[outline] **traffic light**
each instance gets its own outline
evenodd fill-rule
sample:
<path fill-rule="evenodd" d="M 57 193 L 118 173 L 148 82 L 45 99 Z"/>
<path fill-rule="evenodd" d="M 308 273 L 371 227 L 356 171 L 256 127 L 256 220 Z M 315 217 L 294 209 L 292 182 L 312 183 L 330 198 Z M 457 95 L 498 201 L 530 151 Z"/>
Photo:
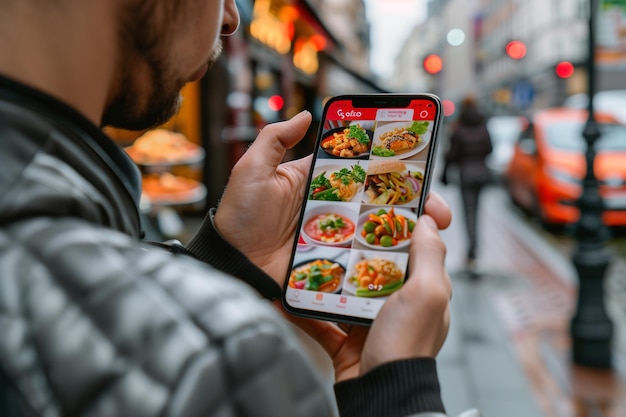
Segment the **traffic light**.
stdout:
<path fill-rule="evenodd" d="M 453 101 L 448 99 L 443 99 L 442 102 L 444 112 L 444 116 L 448 117 L 453 115 L 456 111 L 456 107 Z"/>
<path fill-rule="evenodd" d="M 279 111 L 283 108 L 284 104 L 284 99 L 279 95 L 272 95 L 272 96 L 268 98 L 268 106 L 271 110 L 275 111 Z"/>
<path fill-rule="evenodd" d="M 526 46 L 523 42 L 516 40 L 507 43 L 505 50 L 506 55 L 512 59 L 517 60 L 524 58 L 526 54 Z"/>
<path fill-rule="evenodd" d="M 423 67 L 426 72 L 433 75 L 439 73 L 443 67 L 443 63 L 442 59 L 439 55 L 435 54 L 430 54 L 424 58 L 423 63 Z"/>
<path fill-rule="evenodd" d="M 572 63 L 567 61 L 563 61 L 561 62 L 560 62 L 556 65 L 555 70 L 557 76 L 564 79 L 572 76 L 574 72 L 574 67 Z"/>

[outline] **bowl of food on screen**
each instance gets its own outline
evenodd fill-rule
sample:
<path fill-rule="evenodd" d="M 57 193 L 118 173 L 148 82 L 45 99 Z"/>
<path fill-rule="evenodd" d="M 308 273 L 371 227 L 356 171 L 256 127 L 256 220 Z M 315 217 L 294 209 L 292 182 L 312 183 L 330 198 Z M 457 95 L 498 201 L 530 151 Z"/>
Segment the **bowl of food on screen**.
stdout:
<path fill-rule="evenodd" d="M 359 124 L 355 124 L 345 127 L 335 128 L 325 132 L 320 144 L 321 149 L 330 156 L 341 158 L 357 158 L 366 157 L 370 152 L 372 132 L 363 128 Z"/>
<path fill-rule="evenodd" d="M 408 210 L 404 210 L 393 206 L 389 208 L 381 208 L 369 210 L 361 214 L 359 218 L 356 237 L 358 242 L 370 249 L 375 249 L 392 250 L 406 247 L 409 245 L 413 230 L 416 223 L 416 214 Z"/>
<path fill-rule="evenodd" d="M 338 293 L 341 289 L 341 283 L 345 275 L 346 269 L 341 264 L 329 259 L 318 258 L 309 260 L 296 264 L 291 271 L 288 283 L 289 287 L 296 289 L 333 293 Z"/>
<path fill-rule="evenodd" d="M 359 163 L 348 167 L 334 166 L 323 166 L 319 168 L 319 172 L 314 172 L 314 177 L 311 182 L 308 195 L 308 200 L 333 201 L 351 201 L 362 191 L 366 176 L 366 171 Z"/>
<path fill-rule="evenodd" d="M 374 157 L 386 158 L 390 157 L 407 158 L 420 152 L 425 148 L 429 141 L 430 134 L 428 130 L 430 122 L 426 121 L 415 121 L 411 122 L 395 122 L 379 126 L 375 131 L 371 152 Z"/>
<path fill-rule="evenodd" d="M 350 246 L 355 234 L 356 227 L 354 219 L 356 219 L 356 212 L 345 205 L 331 204 L 325 204 L 313 208 L 306 213 L 303 223 L 301 236 L 306 244 L 324 246 L 336 246 L 343 247 Z"/>
<path fill-rule="evenodd" d="M 370 162 L 364 187 L 363 202 L 369 204 L 392 205 L 401 205 L 408 204 L 415 200 L 421 193 L 424 177 L 424 173 L 419 167 L 415 166 L 407 167 L 406 163 L 400 160 L 378 160 Z"/>
<path fill-rule="evenodd" d="M 378 257 L 363 259 L 355 264 L 346 281 L 347 290 L 358 297 L 380 297 L 387 296 L 401 288 L 404 281 L 404 271 L 394 260 Z"/>

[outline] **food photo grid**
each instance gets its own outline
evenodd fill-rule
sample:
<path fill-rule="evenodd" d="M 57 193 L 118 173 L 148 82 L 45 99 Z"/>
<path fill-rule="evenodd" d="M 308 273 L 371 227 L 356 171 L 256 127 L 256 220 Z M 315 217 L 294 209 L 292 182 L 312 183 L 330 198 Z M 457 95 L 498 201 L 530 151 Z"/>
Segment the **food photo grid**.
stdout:
<path fill-rule="evenodd" d="M 384 299 L 402 286 L 407 265 L 410 238 L 417 219 L 416 210 L 420 203 L 433 123 L 427 120 L 393 121 L 358 120 L 344 121 L 332 120 L 325 123 L 314 167 L 298 242 L 298 246 L 288 284 L 296 304 L 306 299 L 314 310 L 317 304 L 320 311 L 330 310 L 336 313 L 347 306 L 353 297 L 368 301 L 359 305 L 360 313 L 366 318 L 378 310 L 370 304 L 382 305 Z M 339 295 L 330 299 L 330 307 L 325 293 Z M 300 290 L 316 292 L 304 297 Z"/>

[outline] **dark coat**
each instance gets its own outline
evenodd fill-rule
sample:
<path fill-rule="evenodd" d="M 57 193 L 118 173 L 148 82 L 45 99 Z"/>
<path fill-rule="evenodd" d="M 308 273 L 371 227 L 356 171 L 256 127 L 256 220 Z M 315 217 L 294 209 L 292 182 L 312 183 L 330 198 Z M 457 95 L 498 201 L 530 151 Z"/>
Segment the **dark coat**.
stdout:
<path fill-rule="evenodd" d="M 491 175 L 485 161 L 486 157 L 492 152 L 492 147 L 491 138 L 486 126 L 485 119 L 475 108 L 466 109 L 462 112 L 457 125 L 450 138 L 449 148 L 445 154 L 445 166 L 456 165 L 459 170 L 459 176 L 461 185 L 484 185 L 490 182 Z"/>
<path fill-rule="evenodd" d="M 333 405 L 320 376 L 310 362 L 296 335 L 275 309 L 246 284 L 186 255 L 177 255 L 139 240 L 139 217 L 137 209 L 139 178 L 133 178 L 130 162 L 120 149 L 105 149 L 108 143 L 99 129 L 82 118 L 66 106 L 41 95 L 36 100 L 16 88 L 4 89 L 0 78 L 0 414 L 4 416 L 109 416 L 113 417 L 186 416 L 241 416 L 326 417 L 331 415 Z"/>

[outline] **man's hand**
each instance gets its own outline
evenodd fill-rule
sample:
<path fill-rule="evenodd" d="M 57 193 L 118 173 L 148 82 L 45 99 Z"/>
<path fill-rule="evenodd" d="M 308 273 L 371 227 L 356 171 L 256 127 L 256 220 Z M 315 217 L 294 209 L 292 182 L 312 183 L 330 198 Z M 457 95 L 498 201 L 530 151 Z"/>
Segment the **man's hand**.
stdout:
<path fill-rule="evenodd" d="M 311 114 L 305 111 L 286 121 L 268 125 L 264 127 L 254 142 L 233 168 L 227 187 L 215 215 L 215 225 L 226 240 L 245 254 L 248 258 L 272 277 L 282 286 L 285 279 L 298 220 L 299 212 L 305 193 L 305 187 L 311 163 L 311 157 L 280 164 L 287 150 L 291 148 L 303 138 L 311 122 Z"/>
<path fill-rule="evenodd" d="M 450 219 L 450 212 L 447 206 L 436 194 L 432 194 L 426 206 L 426 214 L 419 218 L 412 236 L 410 258 L 410 276 L 402 288 L 390 296 L 370 328 L 357 326 L 353 326 L 346 333 L 333 323 L 300 318 L 289 319 L 318 341 L 331 357 L 335 370 L 335 377 L 337 382 L 362 375 L 378 365 L 397 360 L 421 357 L 435 358 L 445 341 L 449 326 L 449 303 L 452 291 L 450 279 L 444 265 L 446 249 L 437 229 L 448 227 Z"/>

